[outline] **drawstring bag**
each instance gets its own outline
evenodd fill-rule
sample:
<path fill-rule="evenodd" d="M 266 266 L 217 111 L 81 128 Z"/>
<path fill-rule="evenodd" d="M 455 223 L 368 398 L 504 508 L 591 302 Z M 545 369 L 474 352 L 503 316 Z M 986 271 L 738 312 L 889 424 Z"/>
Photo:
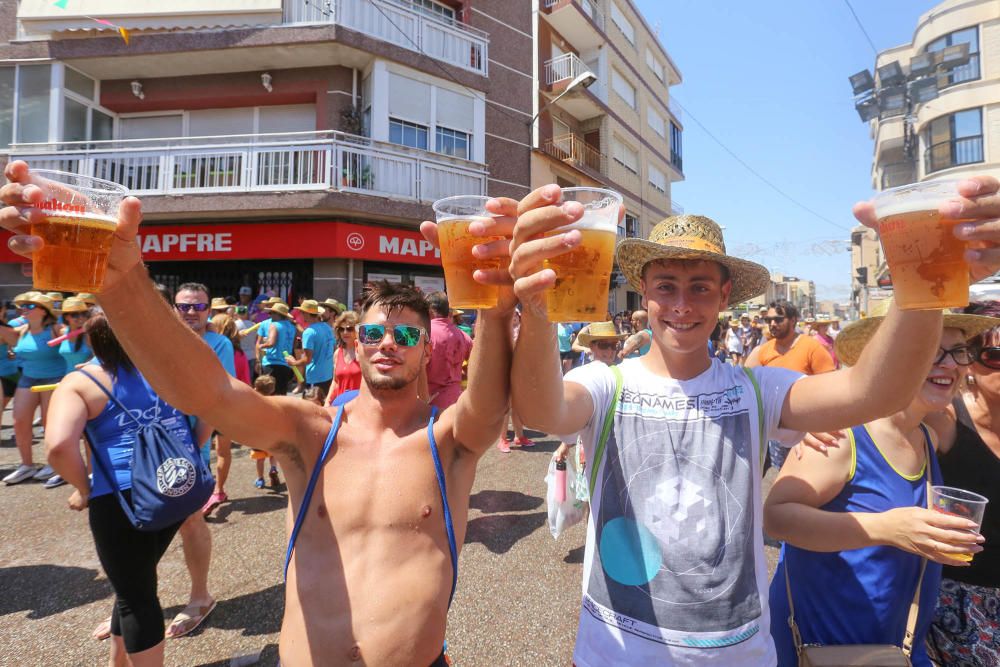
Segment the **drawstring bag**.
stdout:
<path fill-rule="evenodd" d="M 124 414 L 129 416 L 138 426 L 132 455 L 130 500 L 126 498 L 114 482 L 114 475 L 105 468 L 101 457 L 94 453 L 93 460 L 109 481 L 129 522 L 139 531 L 154 532 L 182 521 L 200 509 L 213 493 L 215 481 L 194 444 L 181 442 L 157 419 L 144 424 L 93 376 L 81 369 L 80 371 L 94 382 Z"/>

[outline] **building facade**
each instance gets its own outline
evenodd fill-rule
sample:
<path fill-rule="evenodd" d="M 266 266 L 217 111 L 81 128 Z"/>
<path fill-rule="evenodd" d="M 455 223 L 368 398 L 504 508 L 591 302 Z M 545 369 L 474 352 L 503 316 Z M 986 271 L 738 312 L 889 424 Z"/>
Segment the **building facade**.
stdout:
<path fill-rule="evenodd" d="M 959 178 L 982 173 L 1000 177 L 1000 4 L 992 0 L 945 0 L 919 18 L 911 42 L 879 53 L 876 59 L 876 69 L 899 62 L 904 76 L 912 82 L 915 63 L 928 54 L 941 55 L 948 46 L 967 45 L 969 56 L 967 63 L 951 69 L 940 68 L 935 72 L 937 96 L 925 102 L 912 93 L 900 97 L 899 107 L 870 121 L 874 147 L 872 186 L 878 191 L 918 181 Z M 861 228 L 852 232 L 852 273 L 855 309 L 860 311 L 866 294 L 870 305 L 890 294 L 885 290 L 891 286 L 884 262 L 870 250 L 870 235 Z M 858 268 L 868 268 L 866 285 L 859 280 Z"/>
<path fill-rule="evenodd" d="M 539 10 L 534 19 L 535 53 L 535 94 L 533 115 L 538 116 L 525 136 L 532 147 L 531 180 L 534 188 L 551 182 L 564 186 L 608 187 L 623 194 L 626 215 L 619 229 L 619 237 L 645 237 L 656 223 L 681 209 L 671 200 L 671 184 L 683 179 L 682 127 L 679 110 L 670 101 L 669 88 L 681 82 L 681 73 L 631 0 L 538 0 Z M 639 309 L 640 296 L 628 288 L 622 274 L 613 273 L 609 312 Z M 572 81 L 587 71 L 597 76 L 591 85 L 568 89 Z"/>
<path fill-rule="evenodd" d="M 226 295 L 247 284 L 256 292 L 353 301 L 369 279 L 411 282 L 428 290 L 444 288 L 439 257 L 417 232 L 419 221 L 432 218 L 432 201 L 461 193 L 522 198 L 529 190 L 530 149 L 524 139 L 532 114 L 531 0 L 488 3 L 454 0 L 218 0 L 201 4 L 185 0 L 163 0 L 146 10 L 109 15 L 103 2 L 76 0 L 65 7 L 45 0 L 0 3 L 0 160 L 24 159 L 34 166 L 77 172 L 123 183 L 143 201 L 145 215 L 141 243 L 153 277 L 171 286 L 195 279 Z M 24 291 L 30 283 L 20 259 L 6 252 L 0 258 L 0 296 Z M 91 19 L 95 16 L 128 32 L 128 43 L 115 29 Z"/>

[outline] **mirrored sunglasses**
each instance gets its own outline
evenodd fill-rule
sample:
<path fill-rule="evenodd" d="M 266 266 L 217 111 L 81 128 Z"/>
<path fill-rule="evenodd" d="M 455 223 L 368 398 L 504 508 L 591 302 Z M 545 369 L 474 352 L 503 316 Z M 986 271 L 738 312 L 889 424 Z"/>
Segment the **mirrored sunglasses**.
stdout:
<path fill-rule="evenodd" d="M 982 365 L 993 370 L 1000 370 L 1000 346 L 987 346 L 982 348 L 978 351 L 977 360 Z"/>
<path fill-rule="evenodd" d="M 365 345 L 378 345 L 384 340 L 387 330 L 392 332 L 394 342 L 399 346 L 412 347 L 419 343 L 424 331 L 421 327 L 401 324 L 389 327 L 381 324 L 367 324 L 358 326 L 359 340 Z"/>
<path fill-rule="evenodd" d="M 203 312 L 209 308 L 209 304 L 205 303 L 177 303 L 175 306 L 177 310 L 183 313 L 187 313 L 192 311 L 199 312 Z"/>

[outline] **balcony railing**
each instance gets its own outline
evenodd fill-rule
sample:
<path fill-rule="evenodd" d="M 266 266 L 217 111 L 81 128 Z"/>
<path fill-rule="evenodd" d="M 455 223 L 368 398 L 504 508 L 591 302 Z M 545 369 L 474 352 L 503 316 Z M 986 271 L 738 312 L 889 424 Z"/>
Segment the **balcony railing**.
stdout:
<path fill-rule="evenodd" d="M 543 143 L 542 150 L 546 153 L 555 158 L 579 167 L 586 167 L 598 173 L 604 173 L 603 165 L 604 161 L 600 151 L 587 143 L 577 135 L 571 133 L 557 136 L 547 140 Z"/>
<path fill-rule="evenodd" d="M 464 24 L 429 15 L 406 0 L 284 0 L 284 24 L 333 23 L 423 54 L 452 65 L 484 75 L 488 75 L 488 33 Z"/>
<path fill-rule="evenodd" d="M 549 9 L 558 4 L 574 4 L 578 6 L 581 12 L 593 21 L 603 33 L 605 30 L 605 18 L 603 13 L 594 0 L 569 0 L 569 3 L 564 0 L 544 0 L 544 8 Z"/>
<path fill-rule="evenodd" d="M 982 134 L 935 143 L 924 151 L 925 173 L 929 173 L 951 167 L 982 162 L 984 161 L 983 140 Z"/>
<path fill-rule="evenodd" d="M 567 53 L 560 56 L 547 60 L 544 64 L 545 83 L 550 86 L 560 81 L 566 81 L 571 80 L 580 74 L 588 70 L 587 65 L 574 53 Z"/>
<path fill-rule="evenodd" d="M 339 132 L 330 131 L 270 134 L 13 145 L 10 150 L 10 159 L 23 159 L 36 168 L 51 168 L 115 181 L 140 196 L 213 193 L 297 191 L 344 191 L 404 200 L 430 202 L 446 196 L 471 193 L 485 195 L 487 172 L 481 164 Z"/>

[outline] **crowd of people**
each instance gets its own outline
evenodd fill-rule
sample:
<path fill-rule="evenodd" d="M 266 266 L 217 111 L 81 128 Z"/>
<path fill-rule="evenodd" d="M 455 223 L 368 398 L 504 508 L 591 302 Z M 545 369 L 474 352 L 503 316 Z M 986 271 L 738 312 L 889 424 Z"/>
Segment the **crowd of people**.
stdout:
<path fill-rule="evenodd" d="M 559 187 L 546 185 L 521 201 L 494 199 L 482 235 L 506 240 L 479 245 L 478 256 L 503 258 L 508 269 L 477 277 L 500 288 L 498 305 L 476 313 L 473 339 L 457 322 L 445 295 L 387 283 L 370 284 L 354 310 L 306 299 L 296 306 L 241 290 L 236 304 L 213 300 L 204 285 L 188 284 L 168 295 L 151 283 L 134 240 L 142 216 L 138 199 L 124 202 L 98 312 L 82 322 L 70 298 L 69 322 L 46 294 L 21 295 L 24 321 L 0 329 L 5 344 L 19 350 L 20 379 L 14 382 L 15 419 L 32 419 L 40 401 L 49 403 L 45 440 L 50 466 L 74 488 L 69 506 L 88 510 L 95 546 L 117 597 L 106 630 L 112 638 L 112 665 L 164 664 L 164 640 L 198 628 L 217 603 L 206 583 L 212 543 L 201 510 L 157 530 L 141 530 L 122 512 L 133 490 L 128 462 L 139 445 L 126 414 L 150 414 L 187 447 L 206 457 L 214 434 L 217 462 L 210 504 L 225 502 L 228 448 L 233 441 L 254 448 L 261 485 L 267 460 L 285 478 L 291 514 L 280 650 L 282 664 L 445 665 L 447 611 L 455 591 L 476 466 L 486 452 L 507 440 L 508 420 L 548 433 L 576 446 L 588 469 L 590 510 L 583 569 L 583 594 L 573 660 L 576 665 L 796 665 L 819 646 L 875 645 L 919 665 L 1000 665 L 1000 513 L 990 504 L 981 523 L 929 509 L 930 486 L 948 484 L 993 499 L 1000 484 L 1000 304 L 973 304 L 963 313 L 895 308 L 833 331 L 801 331 L 793 305 L 774 302 L 754 325 L 736 323 L 739 353 L 713 356 L 720 313 L 765 291 L 767 268 L 726 254 L 719 225 L 707 218 L 686 214 L 661 221 L 649 238 L 620 241 L 615 259 L 647 309 L 579 327 L 549 322 L 545 296 L 557 277 L 543 262 L 580 244 L 579 231 L 546 235 L 582 217 L 582 206 L 560 203 Z M 1000 270 L 1000 233 L 991 221 L 1000 209 L 999 182 L 983 176 L 962 186 L 960 234 L 978 244 L 968 255 L 974 279 Z M 179 532 L 192 582 L 190 601 L 165 631 L 156 591 L 156 563 Z M 26 164 L 7 165 L 0 225 L 21 234 L 38 200 Z M 93 358 L 47 365 L 38 350 L 65 329 L 82 329 Z M 763 531 L 784 542 L 777 577 L 768 578 Z M 781 468 L 766 499 L 762 480 L 769 460 Z M 15 235 L 10 248 L 29 255 L 36 240 Z M 30 420 L 21 459 L 33 467 Z M 872 225 L 871 207 L 855 207 L 860 222 Z M 773 454 L 800 443 L 783 465 Z M 423 223 L 422 234 L 436 244 L 434 223 Z M 50 398 L 31 387 L 59 383 Z"/>

